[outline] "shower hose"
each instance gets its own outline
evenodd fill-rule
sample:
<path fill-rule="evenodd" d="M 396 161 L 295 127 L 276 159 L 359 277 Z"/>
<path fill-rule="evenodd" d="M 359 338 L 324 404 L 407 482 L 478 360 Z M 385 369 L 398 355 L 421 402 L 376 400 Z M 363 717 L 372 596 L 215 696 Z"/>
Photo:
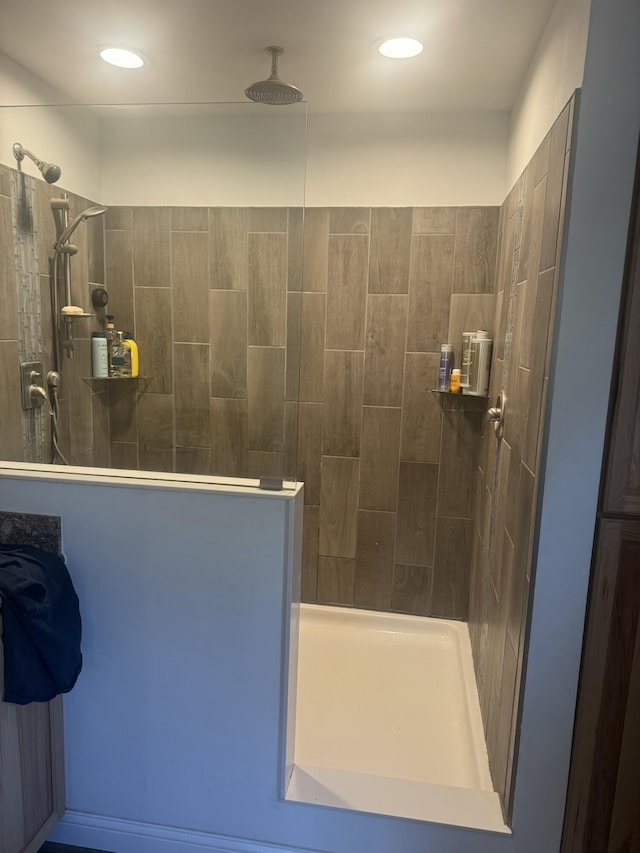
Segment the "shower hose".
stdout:
<path fill-rule="evenodd" d="M 61 451 L 59 445 L 59 436 L 58 425 L 59 415 L 58 392 L 57 388 L 52 386 L 50 388 L 51 410 L 50 408 L 51 424 L 52 454 L 51 462 L 55 465 L 57 457 L 61 460 L 63 464 L 68 465 L 70 464 Z"/>

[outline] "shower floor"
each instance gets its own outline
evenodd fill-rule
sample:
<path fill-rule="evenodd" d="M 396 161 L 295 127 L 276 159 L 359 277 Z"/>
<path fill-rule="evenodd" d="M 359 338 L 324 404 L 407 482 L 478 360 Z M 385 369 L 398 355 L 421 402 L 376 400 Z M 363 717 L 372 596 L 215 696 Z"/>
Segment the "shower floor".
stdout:
<path fill-rule="evenodd" d="M 497 795 L 492 786 L 474 676 L 467 626 L 460 622 L 303 604 L 300 613 L 299 652 L 295 740 L 295 765 L 287 793 L 287 799 L 489 829 L 506 832 Z"/>

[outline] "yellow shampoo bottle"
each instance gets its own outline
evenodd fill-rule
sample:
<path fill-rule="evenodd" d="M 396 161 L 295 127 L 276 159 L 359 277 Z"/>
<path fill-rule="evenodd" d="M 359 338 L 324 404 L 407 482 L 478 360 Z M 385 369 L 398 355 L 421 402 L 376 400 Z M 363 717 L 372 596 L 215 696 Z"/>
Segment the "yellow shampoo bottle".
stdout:
<path fill-rule="evenodd" d="M 131 356 L 131 372 L 130 376 L 135 379 L 139 374 L 139 361 L 138 346 L 129 333 L 125 333 L 123 345 L 130 350 Z"/>

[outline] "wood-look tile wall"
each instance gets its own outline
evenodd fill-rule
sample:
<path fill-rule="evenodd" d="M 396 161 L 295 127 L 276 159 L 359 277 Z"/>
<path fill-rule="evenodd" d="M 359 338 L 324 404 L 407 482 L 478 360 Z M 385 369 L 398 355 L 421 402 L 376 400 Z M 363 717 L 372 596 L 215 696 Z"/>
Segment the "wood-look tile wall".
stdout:
<path fill-rule="evenodd" d="M 55 236 L 55 227 L 50 205 L 51 197 L 61 197 L 65 190 L 34 178 L 17 175 L 15 171 L 0 165 L 0 298 L 3 310 L 0 326 L 0 455 L 2 459 L 14 461 L 50 461 L 49 418 L 46 418 L 46 436 L 43 447 L 36 447 L 31 439 L 33 411 L 23 411 L 21 402 L 19 342 L 22 334 L 21 324 L 30 323 L 30 336 L 34 341 L 29 350 L 28 360 L 42 360 L 45 372 L 53 368 L 49 263 Z M 106 466 L 110 465 L 108 395 L 104 390 L 91 388 L 83 379 L 91 374 L 90 345 L 91 330 L 100 328 L 99 321 L 83 319 L 74 323 L 75 358 L 61 358 L 60 415 L 60 448 L 71 464 Z M 92 285 L 105 282 L 104 227 L 102 216 L 81 224 L 74 233 L 73 242 L 78 250 L 71 260 L 72 295 L 74 303 L 89 311 Z M 40 297 L 40 316 L 26 318 L 19 315 L 16 294 L 15 239 L 32 241 L 37 262 L 32 273 L 38 278 Z M 70 203 L 70 219 L 96 202 L 67 192 Z M 19 212 L 16 223 L 12 222 L 12 202 Z M 22 180 L 29 191 L 23 192 Z"/>
<path fill-rule="evenodd" d="M 478 468 L 469 615 L 471 639 L 493 781 L 508 810 L 513 769 L 513 749 L 531 582 L 531 562 L 542 433 L 551 349 L 573 110 L 573 100 L 559 117 L 501 208 L 495 329 L 497 329 L 491 383 L 492 398 L 504 387 L 508 400 L 503 440 L 498 445 L 491 429 L 484 436 L 478 462 Z"/>
<path fill-rule="evenodd" d="M 150 382 L 112 387 L 110 448 L 111 466 L 239 477 L 278 475 L 295 480 L 299 357 L 302 322 L 300 292 L 302 273 L 301 237 L 302 209 L 295 208 L 189 208 L 111 207 L 106 218 L 107 286 L 117 328 L 131 329 L 140 349 L 140 373 Z"/>
<path fill-rule="evenodd" d="M 332 208 L 307 210 L 305 214 L 298 441 L 298 477 L 305 482 L 305 522 L 303 558 L 303 600 L 463 619 L 467 617 L 475 489 L 483 403 L 472 399 L 442 399 L 430 391 L 437 386 L 440 344 L 451 340 L 459 351 L 463 328 L 492 328 L 499 208 Z"/>
<path fill-rule="evenodd" d="M 117 327 L 131 328 L 139 344 L 141 373 L 154 379 L 136 403 L 134 387 L 117 388 L 111 403 L 111 465 L 236 476 L 279 474 L 304 480 L 306 505 L 303 599 L 465 619 L 467 612 L 475 470 L 479 448 L 481 408 L 476 401 L 446 403 L 434 396 L 441 342 L 461 338 L 463 327 L 486 327 L 492 318 L 499 208 L 318 208 L 305 211 L 303 248 L 301 209 L 220 208 L 198 209 L 115 208 L 106 218 L 107 283 Z M 151 259 L 158 241 L 170 248 Z M 468 273 L 476 258 L 482 270 Z"/>

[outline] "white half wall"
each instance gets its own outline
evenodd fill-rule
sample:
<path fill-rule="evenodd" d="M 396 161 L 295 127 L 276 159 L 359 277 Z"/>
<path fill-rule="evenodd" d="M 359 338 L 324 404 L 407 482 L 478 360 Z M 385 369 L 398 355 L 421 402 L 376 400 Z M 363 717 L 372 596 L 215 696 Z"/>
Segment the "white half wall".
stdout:
<path fill-rule="evenodd" d="M 590 0 L 557 0 L 520 89 L 512 110 L 507 163 L 506 190 L 509 191 L 528 163 L 553 123 L 576 89 L 582 85 L 589 22 Z"/>

